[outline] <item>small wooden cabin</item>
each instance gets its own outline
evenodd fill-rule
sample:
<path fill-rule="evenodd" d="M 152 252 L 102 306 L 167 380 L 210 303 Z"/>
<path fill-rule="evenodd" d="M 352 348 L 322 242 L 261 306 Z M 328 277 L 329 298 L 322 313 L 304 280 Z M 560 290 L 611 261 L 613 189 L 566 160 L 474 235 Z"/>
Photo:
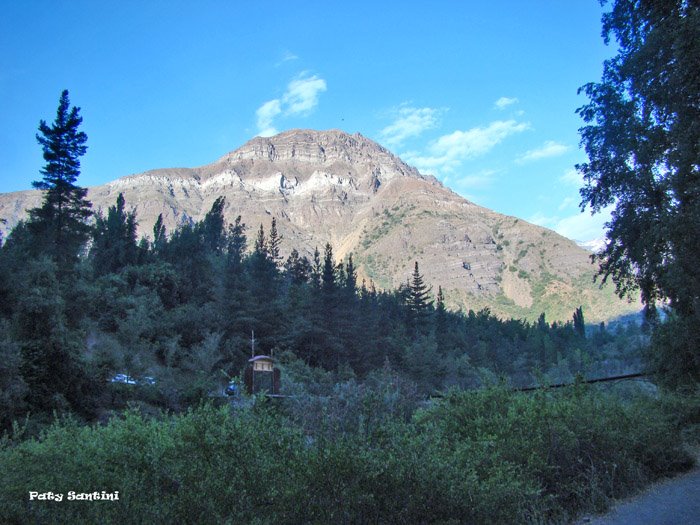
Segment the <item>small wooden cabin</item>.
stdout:
<path fill-rule="evenodd" d="M 249 359 L 244 375 L 246 389 L 249 394 L 263 393 L 264 392 L 275 395 L 279 394 L 280 386 L 280 370 L 274 367 L 274 358 L 264 355 L 257 355 Z"/>

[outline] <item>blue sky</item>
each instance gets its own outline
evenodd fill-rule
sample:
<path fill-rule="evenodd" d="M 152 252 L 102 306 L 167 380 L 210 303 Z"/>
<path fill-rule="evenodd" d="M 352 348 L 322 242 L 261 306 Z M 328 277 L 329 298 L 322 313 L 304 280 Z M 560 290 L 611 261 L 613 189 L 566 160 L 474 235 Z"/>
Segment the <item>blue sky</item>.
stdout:
<path fill-rule="evenodd" d="M 295 128 L 340 129 L 376 140 L 425 173 L 434 174 L 450 188 L 478 204 L 555 229 L 570 238 L 587 240 L 602 236 L 604 217 L 578 211 L 580 179 L 572 167 L 586 158 L 578 146 L 581 121 L 574 111 L 586 101 L 576 88 L 600 78 L 603 60 L 614 53 L 600 39 L 601 8 L 596 0 L 386 1 L 323 2 L 253 1 L 28 1 L 4 3 L 0 32 L 0 192 L 28 189 L 43 164 L 35 134 L 40 119 L 53 120 L 61 89 L 69 89 L 72 102 L 81 107 L 89 147 L 79 182 L 86 187 L 157 167 L 193 167 L 211 162 L 255 136 Z"/>

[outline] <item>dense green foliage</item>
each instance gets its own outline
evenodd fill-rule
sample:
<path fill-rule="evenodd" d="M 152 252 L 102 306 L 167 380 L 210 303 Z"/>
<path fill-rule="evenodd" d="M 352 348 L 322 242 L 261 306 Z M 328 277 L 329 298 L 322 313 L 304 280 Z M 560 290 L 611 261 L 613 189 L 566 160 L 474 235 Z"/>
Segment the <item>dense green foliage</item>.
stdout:
<path fill-rule="evenodd" d="M 452 392 L 439 402 L 413 412 L 409 396 L 385 377 L 361 387 L 351 382 L 336 386 L 331 408 L 317 396 L 301 396 L 274 407 L 259 402 L 231 413 L 229 408 L 202 407 L 161 420 L 129 412 L 101 427 L 86 427 L 69 420 L 55 424 L 38 438 L 0 448 L 0 505 L 5 523 L 456 523 L 530 523 L 565 520 L 578 512 L 604 509 L 609 498 L 624 495 L 641 484 L 688 466 L 690 459 L 680 446 L 679 422 L 670 419 L 662 403 L 642 397 L 628 402 L 579 387 L 566 393 L 512 394 L 498 388 L 475 392 Z M 49 490 L 66 495 L 70 492 L 119 491 L 119 501 L 77 502 L 27 502 L 29 490 Z M 698 412 L 688 413 L 698 422 Z"/>
<path fill-rule="evenodd" d="M 542 316 L 537 323 L 498 320 L 487 311 L 463 313 L 446 311 L 440 289 L 436 306 L 415 262 L 413 275 L 396 292 L 378 291 L 357 279 L 351 256 L 344 264 L 335 262 L 330 244 L 312 261 L 294 250 L 282 264 L 275 227 L 268 237 L 260 224 L 252 252 L 246 252 L 246 228 L 240 219 L 228 226 L 223 219 L 224 200 L 218 198 L 201 222 L 186 222 L 169 235 L 158 221 L 153 242 L 136 240 L 136 219 L 120 195 L 105 217 L 97 214 L 89 252 L 65 273 L 48 257 L 27 259 L 26 245 L 33 243 L 32 231 L 22 226 L 14 229 L 0 253 L 0 264 L 15 278 L 2 284 L 5 298 L 0 318 L 8 329 L 3 347 L 16 369 L 6 388 L 17 396 L 24 391 L 22 403 L 2 414 L 3 427 L 28 410 L 35 414 L 71 410 L 91 419 L 104 410 L 138 399 L 160 407 L 179 410 L 218 390 L 229 378 L 239 376 L 249 357 L 251 332 L 255 332 L 257 352 L 303 362 L 330 371 L 344 371 L 360 379 L 387 363 L 416 385 L 423 395 L 452 386 L 474 388 L 493 375 L 507 375 L 517 384 L 530 384 L 536 369 L 556 380 L 570 380 L 576 372 L 602 373 L 597 364 L 614 356 L 622 366 L 643 342 L 640 330 L 632 326 L 613 336 L 603 329 L 586 329 L 579 309 L 574 322 L 548 324 Z M 157 384 L 126 389 L 108 381 L 120 372 L 134 378 L 153 377 Z"/>
<path fill-rule="evenodd" d="M 607 233 L 609 244 L 596 258 L 604 279 L 612 278 L 621 296 L 639 288 L 644 302 L 653 310 L 659 300 L 668 303 L 673 312 L 669 328 L 675 334 L 672 343 L 663 331 L 657 334 L 654 345 L 661 379 L 673 386 L 694 386 L 700 378 L 700 271 L 697 262 L 700 252 L 700 79 L 700 7 L 696 1 L 674 0 L 615 0 L 611 10 L 603 17 L 603 34 L 607 42 L 614 36 L 618 45 L 618 55 L 605 62 L 602 82 L 586 84 L 582 89 L 591 101 L 578 110 L 586 125 L 579 131 L 590 161 L 577 166 L 585 180 L 582 204 L 597 212 L 612 205 L 614 209 Z"/>

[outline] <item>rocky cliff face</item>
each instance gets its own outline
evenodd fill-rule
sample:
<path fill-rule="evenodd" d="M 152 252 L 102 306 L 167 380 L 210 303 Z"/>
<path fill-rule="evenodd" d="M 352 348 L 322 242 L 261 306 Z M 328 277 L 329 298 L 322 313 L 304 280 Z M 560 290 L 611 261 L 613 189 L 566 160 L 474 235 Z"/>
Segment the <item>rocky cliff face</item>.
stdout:
<path fill-rule="evenodd" d="M 316 246 L 321 250 L 327 241 L 333 245 L 336 258 L 341 259 L 352 253 L 361 278 L 371 279 L 381 288 L 392 288 L 407 280 L 417 259 L 427 282 L 442 286 L 449 306 L 476 309 L 488 307 L 498 315 L 533 318 L 546 311 L 548 319 L 569 319 L 574 309 L 582 304 L 589 320 L 604 320 L 637 308 L 614 298 L 611 290 L 601 290 L 591 283 L 593 271 L 587 252 L 552 231 L 482 208 L 455 194 L 432 177 L 422 175 L 386 149 L 359 134 L 352 135 L 336 130 L 326 131 L 292 130 L 270 138 L 256 138 L 211 164 L 196 168 L 160 169 L 126 177 L 89 190 L 88 196 L 96 209 L 106 210 L 122 192 L 128 205 L 136 209 L 141 233 L 147 236 L 160 213 L 171 232 L 182 220 L 201 219 L 218 196 L 226 196 L 225 216 L 231 222 L 241 214 L 251 237 L 261 222 L 267 229 L 273 216 L 283 237 L 283 253 L 295 248 L 310 256 Z M 0 195 L 0 218 L 7 219 L 9 227 L 22 217 L 26 209 L 41 204 L 40 192 L 29 191 Z"/>

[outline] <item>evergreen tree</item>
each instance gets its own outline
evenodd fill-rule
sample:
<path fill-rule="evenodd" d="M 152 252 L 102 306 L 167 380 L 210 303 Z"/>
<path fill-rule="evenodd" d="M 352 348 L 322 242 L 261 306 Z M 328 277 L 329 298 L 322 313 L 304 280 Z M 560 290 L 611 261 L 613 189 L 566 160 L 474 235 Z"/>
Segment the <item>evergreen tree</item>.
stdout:
<path fill-rule="evenodd" d="M 229 259 L 229 268 L 239 268 L 242 262 L 246 247 L 246 243 L 247 241 L 245 233 L 245 223 L 243 223 L 240 214 L 235 220 L 234 225 L 229 225 L 229 229 L 227 238 L 228 244 L 227 250 Z"/>
<path fill-rule="evenodd" d="M 221 253 L 226 247 L 226 236 L 225 221 L 223 213 L 225 205 L 225 197 L 221 196 L 214 201 L 210 210 L 206 215 L 202 222 L 198 224 L 198 232 L 201 237 L 205 247 L 212 252 L 217 253 Z"/>
<path fill-rule="evenodd" d="M 279 341 L 283 334 L 282 324 L 280 284 L 281 280 L 278 270 L 270 255 L 269 248 L 269 243 L 265 235 L 264 228 L 262 224 L 258 230 L 253 253 L 248 259 L 248 266 L 250 273 L 250 284 L 251 302 L 248 311 L 253 321 L 249 329 L 255 330 L 256 337 L 259 341 L 261 351 L 269 352 Z"/>
<path fill-rule="evenodd" d="M 357 273 L 353 263 L 352 254 L 350 254 L 346 265 L 345 274 L 345 286 L 347 291 L 354 296 L 356 292 L 357 286 Z"/>
<path fill-rule="evenodd" d="M 263 225 L 261 224 L 257 234 L 254 246 L 254 255 L 265 258 L 269 258 L 268 243 L 265 234 Z"/>
<path fill-rule="evenodd" d="M 80 173 L 80 157 L 86 153 L 87 135 L 78 129 L 82 121 L 78 107 L 70 107 L 68 91 L 64 89 L 60 99 L 55 121 L 50 127 L 44 120 L 40 121 L 39 132 L 36 137 L 43 150 L 43 157 L 46 163 L 41 172 L 43 179 L 32 183 L 34 187 L 44 192 L 44 199 L 41 207 L 29 210 L 29 228 L 35 238 L 36 247 L 51 255 L 59 265 L 59 272 L 63 273 L 71 268 L 76 261 L 84 245 L 89 238 L 90 228 L 87 222 L 91 215 L 91 203 L 86 199 L 87 189 L 79 187 L 75 183 Z"/>
<path fill-rule="evenodd" d="M 166 228 L 163 222 L 163 218 L 162 214 L 163 213 L 159 214 L 155 223 L 153 229 L 154 238 L 152 247 L 154 252 L 160 253 L 167 242 L 167 237 Z"/>
<path fill-rule="evenodd" d="M 336 285 L 335 261 L 334 263 L 332 246 L 328 242 L 325 247 L 323 265 L 321 276 L 321 286 L 325 296 L 332 303 Z"/>
<path fill-rule="evenodd" d="M 276 266 L 280 265 L 281 258 L 280 251 L 281 237 L 278 233 L 276 222 L 276 219 L 273 217 L 272 219 L 269 238 L 268 243 L 268 251 L 270 259 L 274 262 Z"/>
<path fill-rule="evenodd" d="M 109 207 L 106 219 L 98 213 L 93 231 L 93 241 L 90 253 L 96 274 L 100 275 L 115 272 L 128 265 L 137 263 L 138 255 L 138 247 L 136 239 L 136 230 L 137 224 L 135 212 L 125 212 L 125 200 L 122 193 L 120 193 L 114 206 Z"/>
<path fill-rule="evenodd" d="M 580 306 L 574 311 L 573 318 L 574 332 L 580 337 L 585 338 L 585 324 L 582 306 Z"/>
<path fill-rule="evenodd" d="M 419 270 L 418 262 L 416 261 L 414 265 L 414 270 L 411 279 L 407 284 L 405 293 L 408 317 L 408 326 L 411 331 L 415 333 L 419 333 L 427 331 L 430 314 L 433 302 L 430 298 L 431 287 L 424 283 L 424 279 Z"/>
<path fill-rule="evenodd" d="M 305 255 L 300 257 L 297 250 L 293 249 L 284 265 L 285 270 L 292 283 L 298 285 L 308 282 L 311 276 L 312 267 Z"/>
<path fill-rule="evenodd" d="M 313 256 L 312 267 L 312 282 L 317 288 L 321 286 L 321 282 L 322 266 L 319 252 L 318 247 L 315 247 Z"/>
<path fill-rule="evenodd" d="M 45 257 L 40 257 L 28 263 L 18 276 L 25 287 L 18 297 L 13 323 L 14 335 L 20 347 L 21 355 L 20 371 L 24 382 L 28 388 L 28 404 L 35 410 L 44 411 L 73 409 L 79 411 L 87 409 L 90 402 L 87 387 L 88 383 L 81 367 L 79 338 L 66 327 L 65 304 L 60 292 L 56 263 Z"/>
<path fill-rule="evenodd" d="M 439 350 L 444 350 L 446 338 L 447 326 L 447 314 L 444 302 L 444 295 L 441 286 L 439 286 L 436 299 L 435 318 L 435 330 L 436 340 Z"/>
<path fill-rule="evenodd" d="M 229 225 L 229 229 L 227 238 L 228 244 L 228 253 L 224 283 L 225 291 L 223 299 L 224 327 L 230 347 L 237 348 L 239 352 L 247 347 L 250 329 L 254 322 L 251 317 L 249 305 L 251 301 L 250 296 L 250 284 L 246 274 L 244 260 L 247 241 L 245 231 L 246 227 L 239 215 L 233 224 Z"/>

